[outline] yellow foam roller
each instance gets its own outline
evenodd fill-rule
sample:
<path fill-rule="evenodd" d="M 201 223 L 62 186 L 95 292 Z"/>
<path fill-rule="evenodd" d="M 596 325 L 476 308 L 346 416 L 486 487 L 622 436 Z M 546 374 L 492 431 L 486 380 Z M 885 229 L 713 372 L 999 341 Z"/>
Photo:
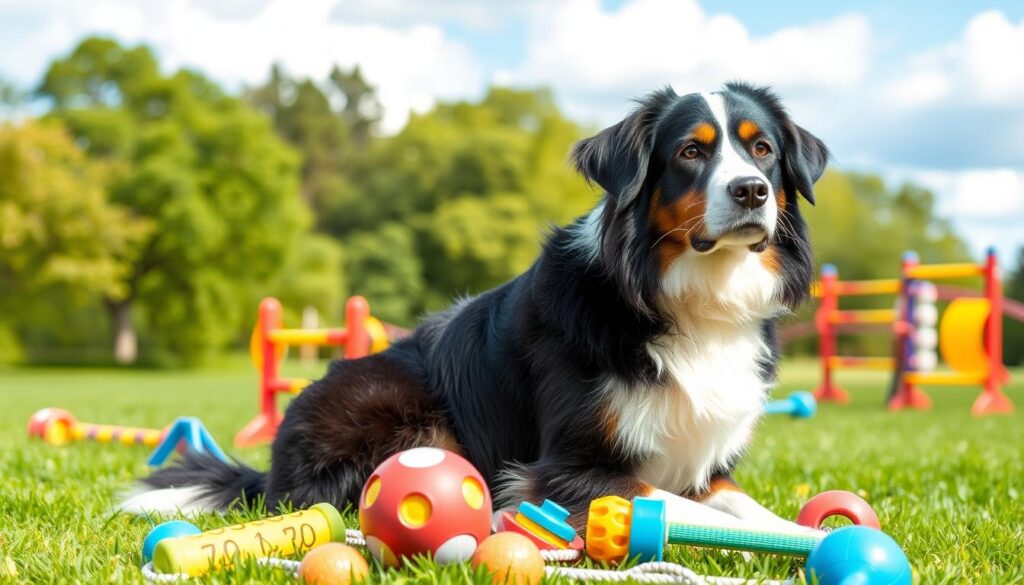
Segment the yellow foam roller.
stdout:
<path fill-rule="evenodd" d="M 989 357 L 985 349 L 984 338 L 986 323 L 990 313 L 990 304 L 986 299 L 966 298 L 958 298 L 950 302 L 943 315 L 939 328 L 940 350 L 944 362 L 958 372 L 987 372 L 989 368 Z"/>
<path fill-rule="evenodd" d="M 332 541 L 345 542 L 345 525 L 337 509 L 326 503 L 320 503 L 302 511 L 208 531 L 200 534 L 166 539 L 157 544 L 153 557 L 153 568 L 160 573 L 186 573 L 193 576 L 201 576 L 211 569 L 229 565 L 239 559 L 284 556 L 302 553 L 314 547 Z"/>

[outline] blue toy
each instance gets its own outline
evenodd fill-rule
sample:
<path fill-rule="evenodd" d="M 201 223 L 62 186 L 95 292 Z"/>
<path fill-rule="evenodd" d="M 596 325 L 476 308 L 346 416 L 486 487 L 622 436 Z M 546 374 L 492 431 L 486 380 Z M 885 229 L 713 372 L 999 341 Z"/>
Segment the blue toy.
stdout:
<path fill-rule="evenodd" d="M 820 585 L 911 585 L 911 570 L 908 559 L 898 544 L 883 532 L 866 526 L 848 526 L 823 534 L 801 534 L 696 525 L 667 521 L 664 500 L 641 497 L 635 497 L 631 503 L 614 495 L 592 501 L 587 526 L 587 553 L 593 560 L 619 562 L 627 557 L 641 562 L 662 561 L 665 543 L 670 544 L 788 555 L 806 558 L 806 574 Z"/>
<path fill-rule="evenodd" d="M 772 401 L 768 402 L 765 406 L 765 414 L 788 414 L 794 418 L 809 418 L 815 414 L 817 402 L 813 394 L 805 391 L 799 391 L 791 394 L 784 399 Z"/>
<path fill-rule="evenodd" d="M 180 520 L 175 520 L 162 523 L 156 526 L 149 532 L 144 540 L 142 552 L 143 560 L 143 564 L 150 562 L 157 544 L 164 539 L 201 534 L 201 530 L 193 524 L 189 522 Z"/>
<path fill-rule="evenodd" d="M 911 585 L 912 573 L 906 554 L 894 540 L 883 532 L 864 526 L 846 526 L 833 531 L 811 552 L 806 563 L 806 571 L 809 580 L 813 578 L 820 585 Z"/>
<path fill-rule="evenodd" d="M 161 466 L 171 454 L 180 444 L 200 454 L 208 454 L 228 463 L 228 457 L 220 448 L 198 418 L 192 417 L 180 417 L 172 423 L 162 441 L 153 452 L 148 461 L 148 466 Z"/>

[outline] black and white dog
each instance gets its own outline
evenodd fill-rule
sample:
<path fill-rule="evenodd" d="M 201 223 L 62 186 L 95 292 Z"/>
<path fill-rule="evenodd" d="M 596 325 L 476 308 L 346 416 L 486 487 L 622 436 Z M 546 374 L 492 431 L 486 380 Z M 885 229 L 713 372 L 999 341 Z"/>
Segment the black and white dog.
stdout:
<path fill-rule="evenodd" d="M 381 353 L 357 360 L 333 362 L 327 374 L 292 401 L 274 443 L 269 473 L 194 455 L 144 480 L 145 488 L 122 503 L 129 510 L 168 511 L 217 510 L 264 494 L 271 509 L 282 500 L 301 506 L 327 501 L 339 507 L 356 501 L 373 467 L 398 450 L 432 445 L 461 453 L 481 471 L 503 506 L 551 498 L 573 512 L 578 526 L 592 498 L 645 495 L 665 499 L 670 519 L 730 526 L 798 530 L 745 495 L 729 476 L 751 439 L 777 368 L 773 319 L 803 301 L 812 280 L 812 253 L 798 205 L 798 193 L 813 203 L 813 185 L 826 167 L 828 152 L 822 142 L 794 123 L 770 90 L 732 82 L 721 92 L 680 96 L 670 89 L 653 92 L 623 121 L 576 145 L 571 156 L 580 173 L 605 191 L 593 211 L 550 235 L 537 262 L 518 278 L 426 319 L 413 335 Z"/>

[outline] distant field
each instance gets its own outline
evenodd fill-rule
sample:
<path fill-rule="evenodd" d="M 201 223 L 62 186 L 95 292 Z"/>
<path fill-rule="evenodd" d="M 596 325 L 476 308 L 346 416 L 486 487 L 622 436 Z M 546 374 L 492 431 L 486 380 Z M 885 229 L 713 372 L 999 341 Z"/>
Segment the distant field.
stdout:
<path fill-rule="evenodd" d="M 886 380 L 881 374 L 847 374 L 839 379 L 855 396 L 854 404 L 843 408 L 826 406 L 809 422 L 775 418 L 765 422 L 737 475 L 747 491 L 785 517 L 793 517 L 809 495 L 832 488 L 857 491 L 874 505 L 886 530 L 905 546 L 920 583 L 1024 583 L 1024 413 L 1024 371 L 1018 370 L 1010 394 L 1021 410 L 1011 417 L 972 419 L 968 413 L 975 389 L 934 389 L 935 410 L 925 413 L 890 414 L 880 407 Z M 0 369 L 0 575 L 14 565 L 16 577 L 0 576 L 2 582 L 140 582 L 140 545 L 150 526 L 146 520 L 109 512 L 117 491 L 146 472 L 144 448 L 89 444 L 58 448 L 25 439 L 25 423 L 35 409 L 59 405 L 87 421 L 161 427 L 180 414 L 199 416 L 224 448 L 243 460 L 262 468 L 267 464 L 267 449 L 234 450 L 231 437 L 256 411 L 256 374 L 240 365 L 219 370 L 182 371 L 34 368 Z M 749 562 L 736 553 L 726 555 L 690 549 L 672 549 L 671 558 L 703 574 L 779 578 L 795 574 L 797 561 L 760 556 Z M 403 571 L 377 574 L 390 582 L 458 583 L 474 577 L 465 566 L 439 568 L 425 564 Z M 283 572 L 250 564 L 211 575 L 210 582 L 295 582 Z M 790 363 L 784 368 L 781 393 L 813 386 L 817 374 L 811 363 Z M 203 529 L 260 515 L 254 512 L 223 518 L 211 514 L 198 520 Z M 317 376 L 323 367 L 307 371 L 292 368 L 296 375 Z"/>

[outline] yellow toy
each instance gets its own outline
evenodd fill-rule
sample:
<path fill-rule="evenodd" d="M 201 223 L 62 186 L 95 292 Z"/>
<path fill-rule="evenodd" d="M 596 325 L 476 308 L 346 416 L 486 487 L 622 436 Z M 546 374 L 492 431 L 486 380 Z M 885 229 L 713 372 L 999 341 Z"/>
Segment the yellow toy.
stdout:
<path fill-rule="evenodd" d="M 159 573 L 184 573 L 194 576 L 202 576 L 212 568 L 218 568 L 232 564 L 237 559 L 241 559 L 291 555 L 304 552 L 328 542 L 344 542 L 346 536 L 344 523 L 338 511 L 330 504 L 320 503 L 306 510 L 204 532 L 200 534 L 166 539 L 157 543 L 153 557 L 153 569 Z"/>

